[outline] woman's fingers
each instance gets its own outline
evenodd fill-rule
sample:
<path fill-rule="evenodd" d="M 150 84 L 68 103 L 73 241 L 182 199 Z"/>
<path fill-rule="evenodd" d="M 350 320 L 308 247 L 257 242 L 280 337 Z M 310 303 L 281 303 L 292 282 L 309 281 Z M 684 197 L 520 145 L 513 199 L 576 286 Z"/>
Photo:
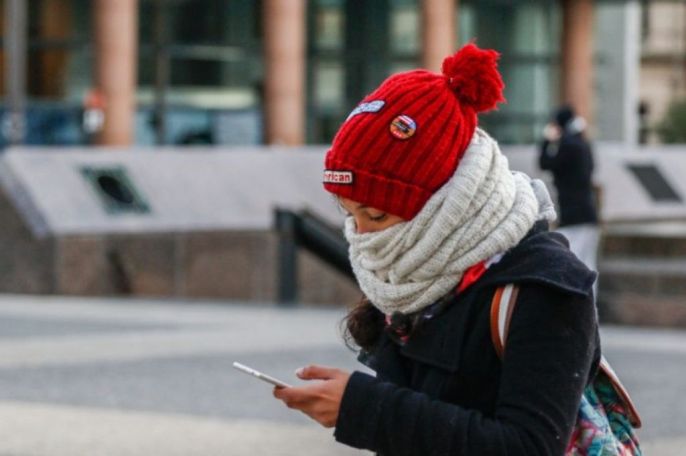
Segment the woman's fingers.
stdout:
<path fill-rule="evenodd" d="M 273 396 L 278 399 L 283 400 L 284 396 L 284 391 L 288 389 L 289 388 L 285 388 L 276 386 L 276 387 L 273 388 Z"/>
<path fill-rule="evenodd" d="M 287 403 L 302 403 L 315 397 L 316 397 L 316 393 L 312 389 L 311 387 L 299 387 L 283 388 L 275 387 L 273 392 L 275 397 Z"/>
<path fill-rule="evenodd" d="M 274 396 L 282 401 L 289 408 L 298 410 L 316 419 L 314 415 L 317 410 L 321 405 L 322 401 L 322 393 L 316 388 L 309 386 L 302 388 L 274 388 Z"/>
<path fill-rule="evenodd" d="M 342 370 L 320 366 L 310 366 L 298 370 L 297 375 L 303 380 L 321 380 L 321 381 L 297 387 L 283 388 L 277 387 L 273 389 L 273 396 L 281 400 L 290 408 L 296 409 L 301 411 L 326 427 L 331 427 L 335 425 L 338 415 L 341 400 L 350 375 Z"/>
<path fill-rule="evenodd" d="M 311 365 L 306 367 L 298 369 L 295 374 L 301 379 L 306 380 L 330 380 L 340 376 L 345 373 L 339 369 L 323 366 Z"/>

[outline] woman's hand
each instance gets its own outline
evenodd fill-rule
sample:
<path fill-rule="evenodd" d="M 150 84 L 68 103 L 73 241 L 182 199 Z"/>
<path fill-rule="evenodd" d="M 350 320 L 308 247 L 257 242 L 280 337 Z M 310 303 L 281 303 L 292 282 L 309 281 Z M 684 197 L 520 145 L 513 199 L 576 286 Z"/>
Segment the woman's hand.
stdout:
<path fill-rule="evenodd" d="M 557 141 L 560 139 L 562 132 L 559 126 L 553 123 L 548 123 L 544 128 L 543 133 L 544 139 L 545 139 L 551 142 Z"/>
<path fill-rule="evenodd" d="M 289 408 L 298 409 L 325 427 L 329 428 L 336 425 L 343 393 L 351 374 L 338 369 L 313 365 L 297 370 L 296 375 L 303 380 L 320 380 L 311 384 L 300 387 L 283 388 L 275 387 L 273 393 L 276 398 L 282 400 Z"/>

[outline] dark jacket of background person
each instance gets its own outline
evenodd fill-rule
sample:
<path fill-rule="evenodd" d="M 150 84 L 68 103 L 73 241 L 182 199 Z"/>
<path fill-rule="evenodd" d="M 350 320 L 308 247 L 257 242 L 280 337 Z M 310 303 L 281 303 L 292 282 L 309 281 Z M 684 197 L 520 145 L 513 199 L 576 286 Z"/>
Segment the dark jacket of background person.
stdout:
<path fill-rule="evenodd" d="M 570 253 L 562 235 L 548 232 L 544 222 L 539 222 L 524 240 L 487 271 L 475 284 L 453 299 L 443 312 L 424 322 L 404 345 L 385 331 L 371 353 L 360 355 L 377 374 L 377 378 L 356 371 L 350 379 L 342 401 L 335 433 L 336 440 L 351 446 L 371 450 L 387 456 L 462 455 L 554 456 L 563 455 L 575 422 L 583 389 L 594 378 L 600 355 L 596 314 L 590 288 L 595 275 Z M 508 335 L 506 351 L 502 361 L 497 357 L 491 341 L 489 313 L 491 301 L 496 288 L 509 283 L 519 283 L 520 291 Z"/>
<path fill-rule="evenodd" d="M 561 131 L 561 135 L 558 141 L 543 140 L 539 158 L 539 168 L 552 172 L 558 195 L 559 217 L 559 226 L 597 223 L 597 214 L 592 182 L 592 174 L 594 166 L 591 148 L 583 134 L 574 124 L 573 112 L 570 118 L 558 114 L 557 118 Z"/>

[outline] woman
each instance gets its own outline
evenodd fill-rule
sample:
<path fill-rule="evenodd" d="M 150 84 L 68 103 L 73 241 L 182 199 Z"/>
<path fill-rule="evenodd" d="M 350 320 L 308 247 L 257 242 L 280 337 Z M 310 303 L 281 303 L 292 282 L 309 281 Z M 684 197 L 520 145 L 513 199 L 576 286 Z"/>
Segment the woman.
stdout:
<path fill-rule="evenodd" d="M 543 184 L 518 173 L 512 173 L 496 142 L 477 126 L 477 113 L 495 108 L 503 100 L 503 83 L 497 69 L 498 53 L 469 45 L 444 61 L 442 75 L 419 70 L 393 75 L 363 100 L 342 125 L 326 157 L 324 187 L 338 197 L 341 206 L 349 213 L 345 225 L 353 270 L 366 299 L 347 316 L 347 331 L 361 349 L 360 360 L 376 371 L 376 377 L 312 365 L 297 372 L 302 380 L 320 380 L 301 387 L 275 389 L 273 395 L 328 427 L 335 427 L 335 438 L 342 443 L 388 455 L 563 455 L 573 427 L 585 385 L 594 377 L 601 351 L 591 287 L 596 276 L 570 253 L 562 236 L 547 232 L 547 224 L 555 215 Z M 520 288 L 508 335 L 506 354 L 501 361 L 492 346 L 489 319 L 490 305 L 496 288 L 512 283 Z"/>
<path fill-rule="evenodd" d="M 571 106 L 565 105 L 557 109 L 550 124 L 544 129 L 544 138 L 540 148 L 539 163 L 540 169 L 551 171 L 557 192 L 558 205 L 560 214 L 556 229 L 570 241 L 570 248 L 581 261 L 592 270 L 596 270 L 596 261 L 599 237 L 599 233 L 595 191 L 593 181 L 594 160 L 591 146 L 585 135 L 586 121 L 577 115 Z"/>

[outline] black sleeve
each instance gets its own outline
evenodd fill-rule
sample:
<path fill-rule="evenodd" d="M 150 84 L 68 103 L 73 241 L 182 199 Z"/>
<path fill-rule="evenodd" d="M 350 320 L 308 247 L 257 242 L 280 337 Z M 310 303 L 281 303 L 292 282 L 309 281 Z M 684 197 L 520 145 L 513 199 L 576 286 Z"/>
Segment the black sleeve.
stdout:
<path fill-rule="evenodd" d="M 507 342 L 496 409 L 493 417 L 449 403 L 433 400 L 424 394 L 387 383 L 358 372 L 353 374 L 344 393 L 335 434 L 337 440 L 348 445 L 394 456 L 459 455 L 506 455 L 510 456 L 563 455 L 577 415 L 580 398 L 586 385 L 596 346 L 597 326 L 594 307 L 590 298 L 581 298 L 543 287 L 534 285 L 521 287 Z"/>
<path fill-rule="evenodd" d="M 558 149 L 558 143 L 550 141 L 546 139 L 541 143 L 539 154 L 539 165 L 540 169 L 545 170 L 551 170 L 555 169 Z"/>

